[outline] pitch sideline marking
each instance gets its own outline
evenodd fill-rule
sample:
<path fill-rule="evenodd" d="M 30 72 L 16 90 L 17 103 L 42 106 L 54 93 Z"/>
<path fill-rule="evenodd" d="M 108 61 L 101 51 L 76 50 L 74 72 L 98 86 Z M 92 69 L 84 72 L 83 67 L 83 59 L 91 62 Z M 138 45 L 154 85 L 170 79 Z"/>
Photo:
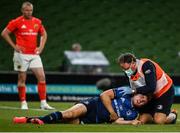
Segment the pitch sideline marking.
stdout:
<path fill-rule="evenodd" d="M 22 110 L 20 108 L 17 108 L 17 107 L 10 107 L 10 106 L 0 106 L 0 109 Z M 35 109 L 35 108 L 29 108 L 28 110 L 34 110 L 34 111 L 50 111 L 51 110 Z M 51 111 L 52 111 L 52 110 Z"/>

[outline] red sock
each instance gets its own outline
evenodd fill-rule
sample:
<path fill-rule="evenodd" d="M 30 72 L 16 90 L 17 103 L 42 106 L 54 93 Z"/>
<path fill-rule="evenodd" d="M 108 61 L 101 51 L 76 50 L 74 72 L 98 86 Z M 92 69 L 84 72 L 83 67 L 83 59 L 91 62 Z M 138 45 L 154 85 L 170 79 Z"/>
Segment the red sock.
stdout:
<path fill-rule="evenodd" d="M 26 99 L 26 87 L 18 87 L 18 89 L 19 97 L 20 101 L 25 101 Z"/>
<path fill-rule="evenodd" d="M 46 100 L 46 83 L 42 82 L 39 82 L 38 85 L 38 92 L 40 100 Z"/>

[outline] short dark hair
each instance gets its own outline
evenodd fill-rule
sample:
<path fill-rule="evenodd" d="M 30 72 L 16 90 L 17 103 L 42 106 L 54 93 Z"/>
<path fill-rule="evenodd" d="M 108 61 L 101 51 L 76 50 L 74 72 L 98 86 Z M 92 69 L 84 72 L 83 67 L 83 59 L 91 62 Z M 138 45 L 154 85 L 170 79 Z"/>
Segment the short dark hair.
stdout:
<path fill-rule="evenodd" d="M 130 53 L 123 53 L 125 54 L 121 54 L 118 58 L 117 62 L 121 64 L 122 63 L 127 63 L 136 62 L 136 58 L 134 54 Z"/>

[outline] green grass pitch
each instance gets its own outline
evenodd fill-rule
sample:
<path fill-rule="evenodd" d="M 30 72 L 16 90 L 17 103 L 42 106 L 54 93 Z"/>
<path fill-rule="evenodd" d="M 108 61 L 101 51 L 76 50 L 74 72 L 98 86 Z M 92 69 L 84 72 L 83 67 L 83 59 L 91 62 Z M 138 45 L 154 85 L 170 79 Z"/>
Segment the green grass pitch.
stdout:
<path fill-rule="evenodd" d="M 176 124 L 170 125 L 159 125 L 151 124 L 136 126 L 130 125 L 126 125 L 96 124 L 79 125 L 67 124 L 47 124 L 39 126 L 40 125 L 30 124 L 13 124 L 11 119 L 15 116 L 39 116 L 47 114 L 53 111 L 43 111 L 38 109 L 39 107 L 39 102 L 29 102 L 29 107 L 30 109 L 26 111 L 23 111 L 17 108 L 20 106 L 19 102 L 2 102 L 1 100 L 0 105 L 0 132 L 144 132 L 176 132 L 180 131 L 180 116 L 178 116 L 178 119 Z M 54 106 L 58 110 L 62 110 L 66 109 L 72 105 L 73 105 L 73 103 L 55 102 L 51 102 L 50 105 Z M 177 108 L 180 113 L 180 104 L 175 104 L 174 103 L 173 108 Z"/>

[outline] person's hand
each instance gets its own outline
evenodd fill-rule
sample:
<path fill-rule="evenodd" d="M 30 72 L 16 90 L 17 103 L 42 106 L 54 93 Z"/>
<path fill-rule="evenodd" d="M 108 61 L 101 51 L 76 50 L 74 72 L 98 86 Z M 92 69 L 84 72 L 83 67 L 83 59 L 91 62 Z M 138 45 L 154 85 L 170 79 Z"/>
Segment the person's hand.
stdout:
<path fill-rule="evenodd" d="M 129 87 L 119 87 L 118 90 L 122 91 L 120 92 L 122 95 L 123 96 L 128 94 L 132 94 L 133 92 L 133 90 Z"/>
<path fill-rule="evenodd" d="M 35 54 L 39 55 L 40 53 L 41 55 L 42 49 L 38 47 L 38 48 L 35 49 Z"/>
<path fill-rule="evenodd" d="M 111 112 L 110 115 L 110 121 L 114 121 L 118 119 L 119 118 L 115 112 Z"/>
<path fill-rule="evenodd" d="M 15 45 L 14 50 L 19 53 L 22 53 L 21 48 L 17 45 Z"/>
<path fill-rule="evenodd" d="M 136 120 L 132 120 L 131 124 L 137 126 L 137 125 L 141 125 L 143 123 L 141 121 L 134 119 Z"/>

